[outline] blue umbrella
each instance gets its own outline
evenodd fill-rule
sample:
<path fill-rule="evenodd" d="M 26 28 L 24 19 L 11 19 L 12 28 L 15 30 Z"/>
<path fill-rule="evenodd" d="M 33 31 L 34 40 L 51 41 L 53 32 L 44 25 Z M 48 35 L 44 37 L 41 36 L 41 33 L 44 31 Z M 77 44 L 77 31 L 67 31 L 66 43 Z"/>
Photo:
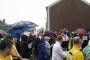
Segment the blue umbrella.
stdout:
<path fill-rule="evenodd" d="M 8 33 L 12 34 L 13 35 L 17 33 L 21 33 L 20 34 L 28 29 L 29 29 L 29 27 L 25 27 L 21 26 L 23 27 L 17 27 L 19 28 L 16 27 L 8 31 Z"/>
<path fill-rule="evenodd" d="M 22 27 L 20 26 L 27 27 L 31 27 L 29 28 L 34 27 L 38 26 L 34 23 L 29 21 L 22 21 L 18 22 L 14 24 L 12 24 L 12 26 L 17 27 Z"/>
<path fill-rule="evenodd" d="M 13 23 L 11 29 L 6 33 L 8 33 L 12 35 L 18 35 L 16 34 L 21 35 L 21 33 L 22 33 L 28 29 L 32 28 L 37 26 L 37 25 L 31 22 L 27 21 L 22 21 L 18 22 L 14 24 Z"/>

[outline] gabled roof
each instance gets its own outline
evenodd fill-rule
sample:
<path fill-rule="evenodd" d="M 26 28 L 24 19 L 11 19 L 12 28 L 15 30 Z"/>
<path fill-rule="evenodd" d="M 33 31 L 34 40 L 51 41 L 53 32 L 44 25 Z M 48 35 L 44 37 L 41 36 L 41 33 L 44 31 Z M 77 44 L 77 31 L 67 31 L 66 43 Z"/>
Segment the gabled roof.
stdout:
<path fill-rule="evenodd" d="M 58 0 L 56 1 L 48 6 L 47 5 L 48 8 L 53 6 L 57 4 L 57 3 L 62 1 L 63 0 Z M 84 0 L 80 0 L 83 2 L 87 4 L 88 5 L 90 5 L 90 3 Z"/>
<path fill-rule="evenodd" d="M 58 0 L 48 6 L 46 7 L 51 7 L 61 1 L 63 0 Z"/>
<path fill-rule="evenodd" d="M 90 5 L 90 3 L 84 0 L 80 0 L 83 2 L 87 4 L 88 5 Z"/>

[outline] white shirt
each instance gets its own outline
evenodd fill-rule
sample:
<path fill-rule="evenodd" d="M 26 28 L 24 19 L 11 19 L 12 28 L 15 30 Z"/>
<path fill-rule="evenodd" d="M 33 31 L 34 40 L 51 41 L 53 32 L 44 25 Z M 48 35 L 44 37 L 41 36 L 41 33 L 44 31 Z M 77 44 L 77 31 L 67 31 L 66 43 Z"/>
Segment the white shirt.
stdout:
<path fill-rule="evenodd" d="M 63 41 L 68 41 L 69 39 L 70 38 L 66 35 L 65 35 L 61 38 L 63 38 Z"/>
<path fill-rule="evenodd" d="M 64 52 L 62 49 L 60 42 L 56 41 L 56 42 L 53 46 L 52 56 L 52 60 L 62 60 L 64 59 L 62 58 L 67 56 L 67 52 Z"/>
<path fill-rule="evenodd" d="M 83 36 L 83 40 L 88 40 L 88 37 L 87 36 Z"/>

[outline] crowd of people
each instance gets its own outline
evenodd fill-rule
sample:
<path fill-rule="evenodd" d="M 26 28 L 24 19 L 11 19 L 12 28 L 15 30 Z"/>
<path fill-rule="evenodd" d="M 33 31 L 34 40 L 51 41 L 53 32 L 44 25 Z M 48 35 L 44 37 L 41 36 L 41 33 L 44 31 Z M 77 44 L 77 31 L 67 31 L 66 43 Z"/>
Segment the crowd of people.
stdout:
<path fill-rule="evenodd" d="M 85 33 L 85 34 L 81 32 L 79 33 L 75 32 L 71 32 L 61 31 L 57 33 L 58 32 L 48 32 L 50 31 L 42 32 L 44 31 L 40 32 L 39 34 L 35 35 L 31 33 L 30 34 L 29 36 L 25 35 L 21 35 L 21 36 L 18 40 L 16 36 L 12 35 L 6 35 L 2 36 L 0 33 L 0 60 L 23 60 L 25 58 L 32 60 L 33 59 L 31 59 L 34 54 L 36 59 L 37 57 L 37 60 L 90 60 L 90 43 L 89 38 L 90 40 L 90 35 L 87 33 Z"/>

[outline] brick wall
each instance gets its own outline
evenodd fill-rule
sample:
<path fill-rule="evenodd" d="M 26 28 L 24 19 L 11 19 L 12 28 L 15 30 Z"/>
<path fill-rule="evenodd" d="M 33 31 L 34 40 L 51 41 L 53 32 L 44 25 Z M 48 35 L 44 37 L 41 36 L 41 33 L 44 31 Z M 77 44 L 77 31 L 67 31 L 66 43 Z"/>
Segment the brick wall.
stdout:
<path fill-rule="evenodd" d="M 90 28 L 90 6 L 83 2 L 79 0 L 62 0 L 62 1 L 57 3 L 57 4 L 54 5 L 49 8 L 50 14 L 49 12 L 50 18 L 49 16 L 50 20 L 50 30 L 54 31 L 58 31 L 59 29 L 66 28 L 72 31 L 73 30 L 80 27 L 88 29 Z"/>

